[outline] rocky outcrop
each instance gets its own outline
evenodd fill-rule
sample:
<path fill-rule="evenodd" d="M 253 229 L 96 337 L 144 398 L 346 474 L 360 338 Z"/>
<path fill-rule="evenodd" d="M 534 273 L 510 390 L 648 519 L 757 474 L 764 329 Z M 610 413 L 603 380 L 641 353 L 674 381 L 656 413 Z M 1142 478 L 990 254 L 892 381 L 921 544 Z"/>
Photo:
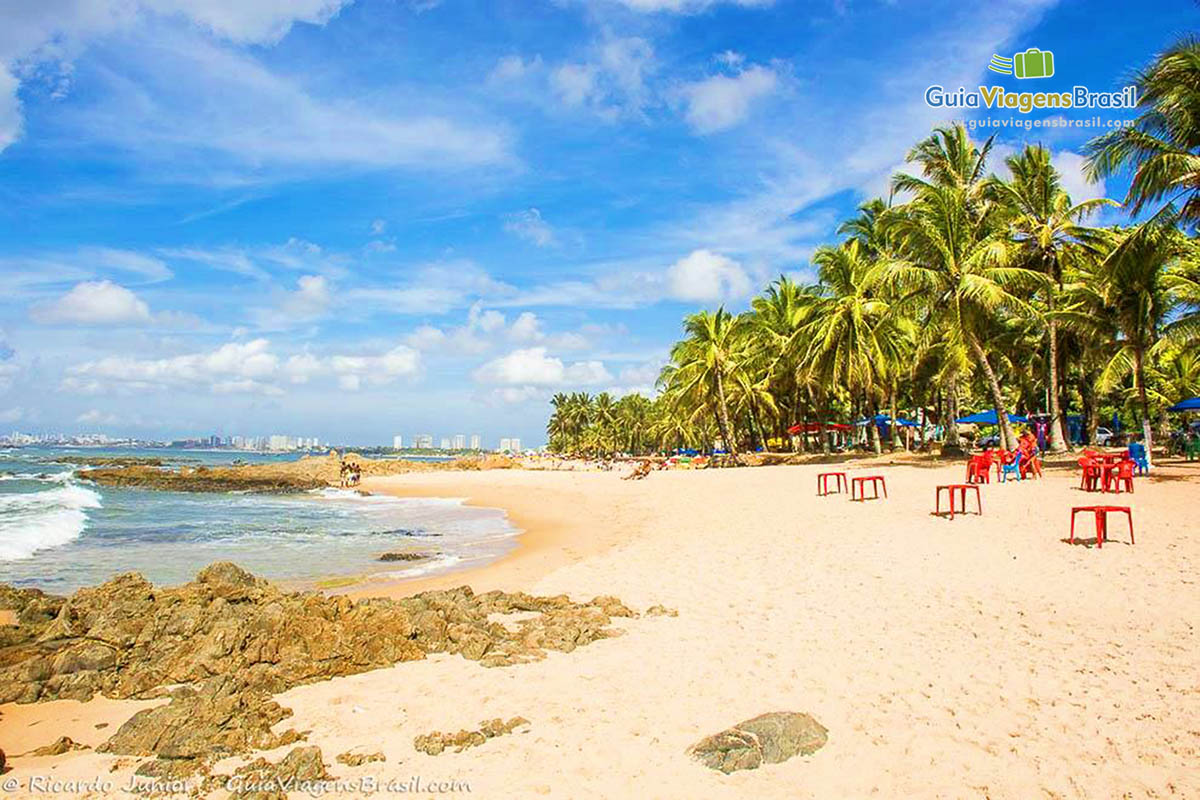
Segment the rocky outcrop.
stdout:
<path fill-rule="evenodd" d="M 522 717 L 514 717 L 506 722 L 498 718 L 482 722 L 479 729 L 469 731 L 464 729 L 454 733 L 433 732 L 415 737 L 414 748 L 429 755 L 439 755 L 449 747 L 454 747 L 457 753 L 472 747 L 480 746 L 490 739 L 511 733 L 519 727 L 529 725 L 529 721 Z"/>
<path fill-rule="evenodd" d="M 737 770 L 756 769 L 764 763 L 778 763 L 798 755 L 808 755 L 822 747 L 827 741 L 828 730 L 808 714 L 792 712 L 771 712 L 752 718 L 702 740 L 689 748 L 688 754 L 709 767 L 727 774 Z"/>
<path fill-rule="evenodd" d="M 134 714 L 100 749 L 114 754 L 159 757 L 173 763 L 154 767 L 174 775 L 203 770 L 216 757 L 290 744 L 303 736 L 293 731 L 276 734 L 271 728 L 291 714 L 270 697 L 296 685 L 367 671 L 439 652 L 456 653 L 492 668 L 541 659 L 548 650 L 568 651 L 620 632 L 611 628 L 612 618 L 634 616 L 619 600 L 608 596 L 577 604 L 565 596 L 545 597 L 495 591 L 477 595 L 468 587 L 425 593 L 398 600 L 371 599 L 359 601 L 313 593 L 287 593 L 225 561 L 202 570 L 191 584 L 160 590 L 132 572 L 64 599 L 0 586 L 0 604 L 9 603 L 21 623 L 0 648 L 0 703 L 67 699 L 86 700 L 97 694 L 118 698 L 165 698 L 169 703 Z M 508 626 L 488 619 L 517 612 L 537 612 Z"/>
<path fill-rule="evenodd" d="M 311 476 L 257 472 L 251 467 L 210 468 L 206 467 L 184 467 L 177 469 L 133 465 L 95 468 L 79 472 L 81 478 L 106 486 L 125 488 L 188 492 L 239 492 L 285 494 L 308 491 L 329 486 L 329 481 Z"/>
<path fill-rule="evenodd" d="M 412 561 L 425 560 L 432 557 L 430 553 L 407 552 L 387 552 L 380 555 L 377 560 L 381 562 L 407 562 Z"/>
<path fill-rule="evenodd" d="M 172 491 L 213 492 L 292 493 L 341 485 L 342 464 L 354 464 L 362 477 L 436 471 L 505 469 L 518 465 L 509 458 L 490 456 L 439 462 L 408 461 L 401 459 L 368 459 L 352 452 L 340 458 L 335 454 L 323 456 L 305 456 L 295 460 L 222 466 L 202 466 L 188 465 L 173 467 L 136 459 L 101 461 L 80 472 L 80 477 L 103 485 L 130 488 Z"/>
<path fill-rule="evenodd" d="M 232 776 L 214 776 L 207 781 L 205 788 L 210 791 L 219 787 L 229 789 L 231 800 L 287 800 L 289 792 L 303 793 L 317 798 L 325 793 L 322 788 L 325 783 L 333 780 L 324 763 L 321 750 L 315 746 L 294 748 L 279 762 L 273 763 L 261 758 L 236 770 Z"/>
<path fill-rule="evenodd" d="M 336 761 L 342 764 L 353 767 L 357 767 L 367 763 L 376 762 L 382 762 L 386 761 L 385 755 L 381 752 L 363 753 L 359 752 L 347 751 L 336 756 Z"/>

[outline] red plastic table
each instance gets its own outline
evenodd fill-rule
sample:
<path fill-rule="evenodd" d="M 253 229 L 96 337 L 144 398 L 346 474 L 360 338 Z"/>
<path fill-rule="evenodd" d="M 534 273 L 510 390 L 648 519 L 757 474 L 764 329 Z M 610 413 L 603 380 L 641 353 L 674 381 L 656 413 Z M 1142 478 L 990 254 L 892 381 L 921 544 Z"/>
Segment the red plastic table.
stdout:
<path fill-rule="evenodd" d="M 952 484 L 936 486 L 935 499 L 936 506 L 935 515 L 941 515 L 940 504 L 941 491 L 945 490 L 949 498 L 949 519 L 954 519 L 955 513 L 955 493 L 958 492 L 959 502 L 959 511 L 963 514 L 967 513 L 966 506 L 966 494 L 968 490 L 974 491 L 977 504 L 977 514 L 982 515 L 982 511 L 979 484 Z"/>
<path fill-rule="evenodd" d="M 823 496 L 834 493 L 840 494 L 847 489 L 847 476 L 845 472 L 827 472 L 817 474 L 817 492 L 818 496 Z M 831 493 L 828 488 L 828 478 L 835 477 L 836 491 Z"/>
<path fill-rule="evenodd" d="M 879 499 L 879 492 L 880 486 L 882 486 L 884 499 L 888 497 L 886 483 L 884 476 L 874 475 L 872 476 L 865 476 L 855 477 L 851 479 L 851 500 L 865 501 L 865 486 L 869 481 L 873 488 L 873 497 L 870 499 Z M 856 488 L 858 497 L 856 497 Z"/>
<path fill-rule="evenodd" d="M 1075 518 L 1078 512 L 1090 512 L 1094 514 L 1096 530 L 1097 546 L 1101 548 L 1107 537 L 1107 513 L 1124 513 L 1127 517 L 1131 544 L 1135 544 L 1131 511 L 1129 507 L 1117 506 L 1098 506 L 1072 507 L 1070 543 L 1074 544 Z"/>

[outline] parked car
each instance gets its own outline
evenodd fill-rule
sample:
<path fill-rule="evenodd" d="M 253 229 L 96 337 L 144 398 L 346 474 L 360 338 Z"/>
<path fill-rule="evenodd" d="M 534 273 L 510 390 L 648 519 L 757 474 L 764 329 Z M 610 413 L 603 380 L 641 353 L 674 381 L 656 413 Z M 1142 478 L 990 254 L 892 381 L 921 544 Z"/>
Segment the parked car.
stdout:
<path fill-rule="evenodd" d="M 1108 446 L 1115 435 L 1111 429 L 1104 427 L 1098 427 L 1096 431 L 1096 443 L 1100 446 Z"/>
<path fill-rule="evenodd" d="M 1000 435 L 998 434 L 992 434 L 982 437 L 976 440 L 976 445 L 981 448 L 985 449 L 999 447 L 1000 443 Z"/>

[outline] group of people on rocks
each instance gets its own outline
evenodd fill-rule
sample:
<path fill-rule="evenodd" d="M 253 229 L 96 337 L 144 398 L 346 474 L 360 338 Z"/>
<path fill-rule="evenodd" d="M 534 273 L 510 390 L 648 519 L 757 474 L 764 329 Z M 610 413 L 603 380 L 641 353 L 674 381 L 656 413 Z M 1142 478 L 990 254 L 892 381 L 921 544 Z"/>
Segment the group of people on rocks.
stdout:
<path fill-rule="evenodd" d="M 340 484 L 341 488 L 347 488 L 357 486 L 361 483 L 361 466 L 354 462 L 342 462 L 340 469 Z"/>

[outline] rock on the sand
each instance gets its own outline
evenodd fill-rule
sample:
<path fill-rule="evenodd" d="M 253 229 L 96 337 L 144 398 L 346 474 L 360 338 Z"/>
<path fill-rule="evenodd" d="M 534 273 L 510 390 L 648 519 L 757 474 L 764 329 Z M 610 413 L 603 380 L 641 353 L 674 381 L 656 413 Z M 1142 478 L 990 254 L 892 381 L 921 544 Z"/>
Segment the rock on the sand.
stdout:
<path fill-rule="evenodd" d="M 320 795 L 320 783 L 333 780 L 323 761 L 322 752 L 316 745 L 292 749 L 282 760 L 274 764 L 261 758 L 237 770 L 233 776 L 212 776 L 206 783 L 206 789 L 210 791 L 220 786 L 229 786 L 233 789 L 230 800 L 287 800 L 289 790 L 307 793 L 315 797 Z"/>
<path fill-rule="evenodd" d="M 792 712 L 770 712 L 739 723 L 729 729 L 707 737 L 689 748 L 688 754 L 713 769 L 719 770 L 727 774 L 737 770 L 758 768 L 764 763 L 778 763 L 798 755 L 809 755 L 827 743 L 827 729 L 808 714 Z"/>
<path fill-rule="evenodd" d="M 482 722 L 478 730 L 469 731 L 464 729 L 454 733 L 433 732 L 415 737 L 414 748 L 429 755 L 439 755 L 448 747 L 454 747 L 456 752 L 461 752 L 469 748 L 478 746 L 493 738 L 511 733 L 519 727 L 528 725 L 529 721 L 522 717 L 514 717 L 506 722 L 498 718 Z"/>
<path fill-rule="evenodd" d="M 75 742 L 67 736 L 62 736 L 51 744 L 33 750 L 25 755 L 36 757 L 55 756 L 76 750 L 88 749 L 86 746 Z"/>
<path fill-rule="evenodd" d="M 347 751 L 336 756 L 336 761 L 347 766 L 355 767 L 372 762 L 382 762 L 386 761 L 385 755 L 381 752 L 365 753 L 359 752 Z"/>

